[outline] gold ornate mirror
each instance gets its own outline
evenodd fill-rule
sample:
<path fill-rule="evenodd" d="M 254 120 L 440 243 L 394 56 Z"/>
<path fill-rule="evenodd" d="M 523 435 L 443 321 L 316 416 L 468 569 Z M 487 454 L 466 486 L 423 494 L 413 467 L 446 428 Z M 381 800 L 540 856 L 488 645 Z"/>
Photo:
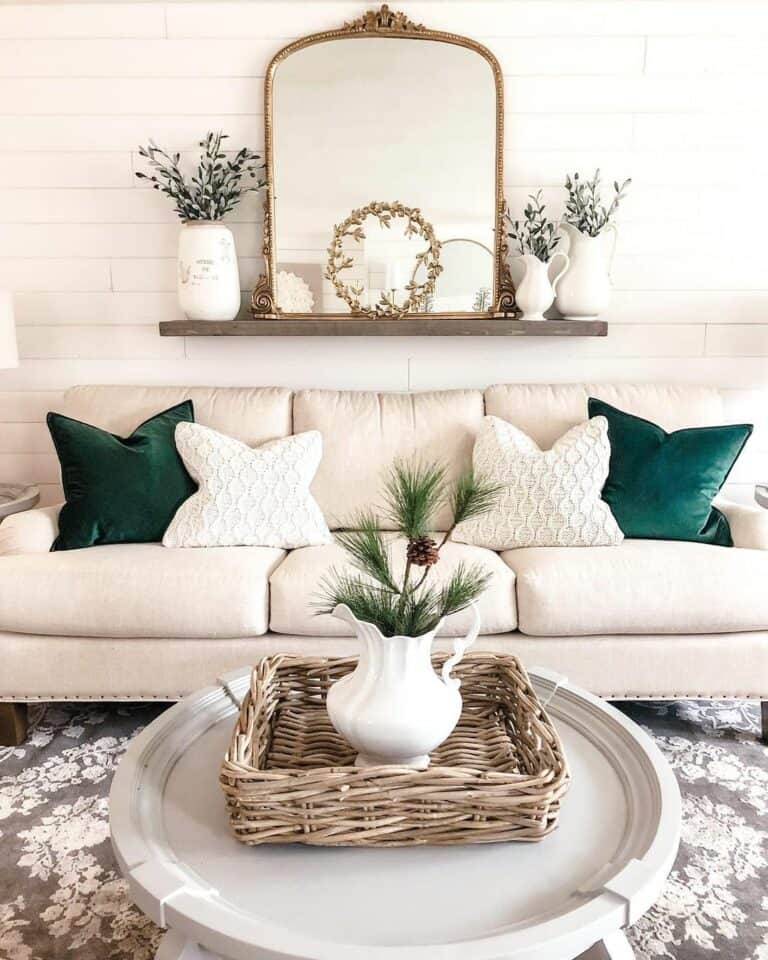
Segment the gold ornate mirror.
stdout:
<path fill-rule="evenodd" d="M 498 61 L 486 48 L 470 39 L 429 29 L 384 6 L 338 29 L 301 38 L 279 51 L 269 65 L 265 80 L 265 154 L 267 183 L 264 254 L 267 268 L 253 295 L 254 317 L 409 316 L 438 312 L 447 315 L 507 313 L 514 309 L 513 291 L 504 265 L 502 172 L 503 154 L 503 85 Z M 435 297 L 444 243 L 459 238 L 465 243 L 451 247 L 449 296 Z M 297 278 L 305 297 L 278 295 L 277 276 Z M 300 303 L 312 304 L 312 312 L 297 312 Z"/>

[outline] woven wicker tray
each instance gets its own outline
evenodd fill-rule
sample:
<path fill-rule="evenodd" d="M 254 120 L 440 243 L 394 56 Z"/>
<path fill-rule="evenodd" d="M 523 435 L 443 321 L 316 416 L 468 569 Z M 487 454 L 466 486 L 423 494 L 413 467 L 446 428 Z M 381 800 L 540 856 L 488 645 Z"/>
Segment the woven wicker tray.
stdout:
<path fill-rule="evenodd" d="M 399 766 L 353 767 L 355 751 L 332 727 L 324 704 L 328 686 L 354 669 L 356 659 L 310 659 L 279 656 L 264 658 L 256 665 L 220 776 L 235 837 L 246 844 L 298 842 L 319 845 L 391 846 L 425 844 L 457 844 L 514 840 L 539 841 L 557 826 L 560 802 L 569 785 L 569 773 L 559 739 L 518 660 L 508 655 L 470 654 L 453 672 L 462 679 L 463 712 L 454 733 L 431 756 L 431 766 L 422 772 Z M 446 657 L 439 656 L 432 659 L 438 667 Z"/>

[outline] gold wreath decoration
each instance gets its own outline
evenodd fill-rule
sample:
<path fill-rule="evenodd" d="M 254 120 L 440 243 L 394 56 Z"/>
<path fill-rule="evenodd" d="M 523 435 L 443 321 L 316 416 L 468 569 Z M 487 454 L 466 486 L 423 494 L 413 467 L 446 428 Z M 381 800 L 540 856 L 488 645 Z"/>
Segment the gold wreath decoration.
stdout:
<path fill-rule="evenodd" d="M 353 314 L 373 317 L 398 319 L 410 312 L 423 307 L 434 292 L 436 280 L 443 268 L 439 261 L 441 245 L 437 239 L 433 227 L 422 215 L 418 208 L 410 208 L 397 201 L 391 203 L 374 201 L 363 207 L 355 210 L 341 223 L 334 226 L 332 243 L 328 248 L 328 260 L 325 277 L 333 283 L 337 296 L 348 304 Z M 426 275 L 424 282 L 418 284 L 413 278 L 404 286 L 409 295 L 401 304 L 396 303 L 394 295 L 384 291 L 379 300 L 373 307 L 362 306 L 359 298 L 364 290 L 358 285 L 350 286 L 344 283 L 340 276 L 341 272 L 353 266 L 355 260 L 346 254 L 343 248 L 344 238 L 352 238 L 358 243 L 366 238 L 362 225 L 369 215 L 375 216 L 383 228 L 390 229 L 393 219 L 406 219 L 405 237 L 420 236 L 428 243 L 426 249 L 415 256 L 414 278 L 418 267 L 423 265 Z"/>

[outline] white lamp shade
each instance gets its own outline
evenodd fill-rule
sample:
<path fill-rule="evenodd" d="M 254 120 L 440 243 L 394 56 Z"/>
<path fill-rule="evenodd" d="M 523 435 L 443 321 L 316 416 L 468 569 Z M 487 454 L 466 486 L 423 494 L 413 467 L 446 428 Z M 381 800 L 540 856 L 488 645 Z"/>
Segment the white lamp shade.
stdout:
<path fill-rule="evenodd" d="M 18 366 L 18 354 L 15 327 L 12 295 L 10 291 L 0 289 L 0 368 L 9 368 Z"/>

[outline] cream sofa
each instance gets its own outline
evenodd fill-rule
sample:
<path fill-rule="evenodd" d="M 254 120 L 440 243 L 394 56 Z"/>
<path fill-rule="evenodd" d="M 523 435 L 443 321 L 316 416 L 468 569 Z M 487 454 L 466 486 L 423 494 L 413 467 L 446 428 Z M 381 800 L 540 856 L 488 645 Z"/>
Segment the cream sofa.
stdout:
<path fill-rule="evenodd" d="M 274 652 L 334 656 L 355 653 L 355 642 L 344 623 L 314 614 L 310 605 L 321 574 L 344 558 L 337 545 L 286 551 L 268 548 L 166 549 L 157 544 L 116 545 L 50 554 L 59 508 L 51 507 L 11 516 L 0 527 L 0 701 L 13 704 L 36 700 L 179 698 L 230 670 Z M 526 548 L 500 553 L 451 543 L 437 571 L 443 575 L 462 558 L 481 561 L 493 573 L 492 584 L 480 603 L 484 626 L 479 648 L 516 653 L 528 664 L 552 668 L 606 698 L 738 697 L 768 699 L 768 510 L 722 502 L 737 546 L 733 549 L 679 542 L 633 541 L 607 548 Z M 470 463 L 473 442 L 486 412 L 512 421 L 545 447 L 585 416 L 590 394 L 672 429 L 723 422 L 722 398 L 715 389 L 693 387 L 636 385 L 500 385 L 484 391 L 462 390 L 412 394 L 357 393 L 315 390 L 86 386 L 67 391 L 62 412 L 125 436 L 154 413 L 191 396 L 197 420 L 251 444 L 315 428 L 323 435 L 324 456 L 312 490 L 333 530 L 357 509 L 376 502 L 382 471 L 396 457 L 442 458 L 454 475 Z M 461 613 L 448 622 L 444 638 L 463 633 L 468 623 Z"/>

